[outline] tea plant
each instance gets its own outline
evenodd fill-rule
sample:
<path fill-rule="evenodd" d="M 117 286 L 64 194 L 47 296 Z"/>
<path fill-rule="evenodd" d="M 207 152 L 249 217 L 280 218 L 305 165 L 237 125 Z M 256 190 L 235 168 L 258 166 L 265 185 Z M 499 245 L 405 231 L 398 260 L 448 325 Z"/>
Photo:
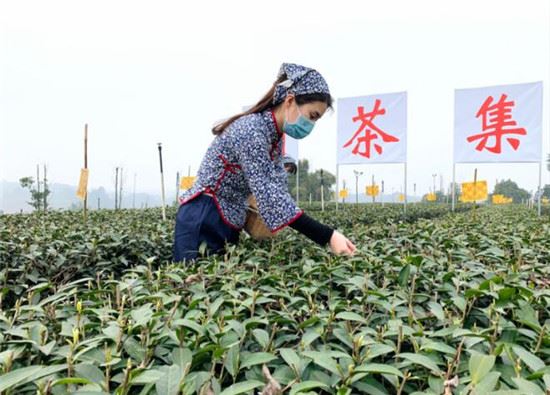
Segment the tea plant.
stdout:
<path fill-rule="evenodd" d="M 193 265 L 176 265 L 170 262 L 173 223 L 160 223 L 158 210 L 92 213 L 88 224 L 82 224 L 76 212 L 3 217 L 0 243 L 2 298 L 0 306 L 0 390 L 3 394 L 255 394 L 527 394 L 544 395 L 550 388 L 550 222 L 520 207 L 486 208 L 450 215 L 442 208 L 420 205 L 412 207 L 406 220 L 398 207 L 348 207 L 314 215 L 346 231 L 360 248 L 353 258 L 336 257 L 289 230 L 273 241 L 258 243 L 243 235 L 240 245 L 230 247 L 225 255 L 205 257 Z"/>

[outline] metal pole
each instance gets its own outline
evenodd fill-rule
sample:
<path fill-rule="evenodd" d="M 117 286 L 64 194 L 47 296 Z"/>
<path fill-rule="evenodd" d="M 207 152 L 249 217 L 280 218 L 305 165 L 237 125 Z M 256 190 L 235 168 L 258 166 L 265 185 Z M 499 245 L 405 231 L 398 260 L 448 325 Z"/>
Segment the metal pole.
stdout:
<path fill-rule="evenodd" d="M 323 170 L 322 168 L 320 172 L 321 178 L 321 206 L 323 213 L 325 209 L 324 204 L 324 183 Z"/>
<path fill-rule="evenodd" d="M 537 209 L 539 218 L 541 215 L 541 211 L 542 213 L 541 206 L 542 192 L 541 188 L 542 180 L 542 160 L 539 164 L 539 176 L 538 195 L 538 207 Z"/>
<path fill-rule="evenodd" d="M 404 214 L 406 217 L 407 213 L 407 200 L 408 202 L 407 193 L 407 162 L 404 162 Z"/>
<path fill-rule="evenodd" d="M 115 173 L 116 171 L 115 178 L 115 211 L 117 210 L 118 206 L 118 172 L 119 168 L 117 167 L 116 166 Z"/>
<path fill-rule="evenodd" d="M 346 181 L 344 178 L 343 183 L 343 189 L 346 190 Z M 342 203 L 345 204 L 345 198 L 342 198 Z"/>
<path fill-rule="evenodd" d="M 44 212 L 48 211 L 47 210 L 47 185 L 46 166 L 44 163 L 43 167 L 44 171 L 43 191 L 44 194 L 43 198 Z"/>
<path fill-rule="evenodd" d="M 475 198 L 477 194 L 477 168 L 475 168 L 474 175 L 474 208 L 473 212 L 474 220 L 476 217 L 476 212 L 477 202 Z"/>
<path fill-rule="evenodd" d="M 120 210 L 122 207 L 122 201 L 123 183 L 123 169 L 121 166 L 120 171 L 120 182 L 119 189 L 120 187 L 119 194 L 119 202 L 118 206 Z"/>
<path fill-rule="evenodd" d="M 453 213 L 455 210 L 456 190 L 455 175 L 456 177 L 456 163 L 453 163 L 453 167 L 452 184 L 452 189 L 451 193 L 452 201 L 451 208 Z"/>
<path fill-rule="evenodd" d="M 336 168 L 336 189 L 335 193 L 336 207 L 336 211 L 338 211 L 339 205 L 339 166 L 337 163 Z"/>
<path fill-rule="evenodd" d="M 161 183 L 161 187 L 162 207 L 162 216 L 164 222 L 166 219 L 165 200 L 164 179 L 163 170 L 162 151 L 162 147 L 161 143 L 158 143 L 159 158 L 160 164 Z"/>
<path fill-rule="evenodd" d="M 296 179 L 296 204 L 299 205 L 299 185 L 300 185 L 299 181 L 300 167 L 299 160 L 297 160 L 297 164 Z"/>
<path fill-rule="evenodd" d="M 384 199 L 384 193 L 385 187 L 384 180 L 381 180 L 381 200 L 382 206 L 383 208 L 385 204 Z"/>
<path fill-rule="evenodd" d="M 358 205 L 359 205 L 359 191 L 358 187 L 359 183 L 359 175 L 354 170 L 355 174 L 355 204 Z"/>
<path fill-rule="evenodd" d="M 299 197 L 300 177 L 299 175 L 300 171 L 299 146 L 297 142 L 296 141 L 297 146 L 296 159 L 295 157 L 296 163 L 296 204 L 299 205 Z M 287 155 L 286 148 L 287 139 L 286 141 L 286 135 L 282 135 L 285 139 L 284 143 L 283 141 L 283 145 L 284 155 Z M 306 176 L 307 178 L 307 173 Z"/>
<path fill-rule="evenodd" d="M 177 204 L 179 192 L 180 175 L 178 170 L 176 177 L 176 196 L 175 200 L 176 204 Z"/>
<path fill-rule="evenodd" d="M 371 183 L 373 191 L 372 196 L 372 203 L 375 203 L 375 195 L 374 191 L 375 187 L 374 189 L 375 182 L 374 173 L 372 176 L 372 185 Z"/>
<path fill-rule="evenodd" d="M 36 179 L 37 185 L 37 195 L 39 198 L 40 190 L 40 181 L 39 168 L 39 164 L 37 164 L 37 175 Z M 41 201 L 38 197 L 36 201 L 37 206 L 36 207 L 36 211 L 40 211 Z"/>
<path fill-rule="evenodd" d="M 132 208 L 135 209 L 135 198 L 136 182 L 136 173 L 134 173 L 134 178 L 133 189 L 132 206 Z"/>
<path fill-rule="evenodd" d="M 325 211 L 324 202 L 324 188 L 325 187 L 321 186 L 321 207 L 323 212 Z"/>
<path fill-rule="evenodd" d="M 356 170 L 354 170 L 354 174 L 356 179 L 356 189 L 355 187 L 356 193 L 356 204 L 357 206 L 359 202 L 358 195 L 358 180 L 359 176 L 363 174 L 364 173 Z"/>

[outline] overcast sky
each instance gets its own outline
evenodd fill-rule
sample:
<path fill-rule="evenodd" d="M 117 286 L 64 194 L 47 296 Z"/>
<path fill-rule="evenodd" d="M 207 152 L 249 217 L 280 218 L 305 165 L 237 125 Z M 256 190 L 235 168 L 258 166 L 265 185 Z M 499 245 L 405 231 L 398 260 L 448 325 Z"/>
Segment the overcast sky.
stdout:
<path fill-rule="evenodd" d="M 162 142 L 167 186 L 173 190 L 177 171 L 195 173 L 212 136 L 210 129 L 215 120 L 231 115 L 260 98 L 271 85 L 282 62 L 295 62 L 315 68 L 324 75 L 335 98 L 399 91 L 408 91 L 408 160 L 409 193 L 415 183 L 418 194 L 427 192 L 432 183 L 432 174 L 442 174 L 446 185 L 452 178 L 453 105 L 454 89 L 539 81 L 544 81 L 544 153 L 549 152 L 550 4 L 548 0 L 507 0 L 281 1 L 268 3 L 260 1 L 55 1 L 0 0 L 0 179 L 12 181 L 35 173 L 36 163 L 47 163 L 50 182 L 77 184 L 83 161 L 83 124 L 89 124 L 89 149 L 90 187 L 114 188 L 114 168 L 124 167 L 126 191 L 131 187 L 136 173 L 138 191 L 158 192 L 160 188 L 157 142 Z M 313 168 L 336 169 L 336 112 L 326 115 L 300 147 L 300 158 L 308 158 Z M 538 165 L 534 164 L 478 165 L 480 179 L 487 179 L 491 189 L 496 179 L 511 177 L 526 189 L 533 190 L 538 182 Z M 403 179 L 402 165 L 343 166 L 339 174 L 351 184 L 353 169 L 362 169 L 361 190 L 374 171 L 378 179 L 384 178 L 387 192 L 402 190 Z M 457 182 L 472 178 L 474 165 L 457 166 Z M 550 182 L 549 174 L 545 169 L 542 182 Z"/>

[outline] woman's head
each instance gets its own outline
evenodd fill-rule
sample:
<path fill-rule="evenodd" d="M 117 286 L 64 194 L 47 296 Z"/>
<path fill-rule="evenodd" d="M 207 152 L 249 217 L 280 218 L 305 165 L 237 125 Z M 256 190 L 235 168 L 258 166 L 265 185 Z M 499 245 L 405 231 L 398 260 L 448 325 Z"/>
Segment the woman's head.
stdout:
<path fill-rule="evenodd" d="M 333 99 L 330 94 L 328 86 L 322 75 L 315 70 L 300 65 L 283 63 L 276 80 L 270 90 L 263 96 L 261 100 L 245 112 L 238 114 L 215 126 L 211 131 L 216 135 L 220 134 L 234 121 L 245 115 L 261 112 L 272 109 L 283 109 L 287 115 L 285 118 L 289 123 L 295 122 L 301 114 L 309 120 L 314 122 L 324 114 L 327 108 L 332 108 Z"/>
<path fill-rule="evenodd" d="M 278 106 L 282 107 L 285 112 L 290 112 L 290 120 L 294 120 L 297 116 L 298 111 L 312 121 L 316 121 L 323 116 L 327 109 L 332 108 L 333 101 L 330 94 L 318 93 L 307 94 L 296 96 L 292 93 L 287 95 L 283 101 Z"/>
<path fill-rule="evenodd" d="M 326 111 L 332 104 L 332 99 L 329 94 L 321 93 L 313 93 L 296 96 L 293 94 L 288 94 L 283 101 L 274 109 L 277 117 L 277 113 L 280 113 L 280 117 L 283 121 L 282 129 L 288 135 L 296 139 L 300 139 L 305 137 L 311 133 L 316 121 L 322 117 Z"/>

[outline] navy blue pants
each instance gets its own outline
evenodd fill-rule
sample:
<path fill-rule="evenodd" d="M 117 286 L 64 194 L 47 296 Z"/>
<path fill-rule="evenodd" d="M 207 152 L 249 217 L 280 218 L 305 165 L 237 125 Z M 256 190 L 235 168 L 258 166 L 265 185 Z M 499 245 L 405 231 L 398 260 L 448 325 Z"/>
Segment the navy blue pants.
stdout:
<path fill-rule="evenodd" d="M 225 223 L 222 219 L 213 198 L 207 195 L 202 194 L 179 207 L 176 216 L 175 232 L 173 250 L 173 262 L 180 262 L 184 260 L 191 261 L 195 260 L 199 253 L 199 248 L 202 243 L 206 242 L 207 250 L 207 254 L 223 252 L 226 243 L 234 244 L 238 242 L 239 233 L 236 229 L 232 228 Z"/>

